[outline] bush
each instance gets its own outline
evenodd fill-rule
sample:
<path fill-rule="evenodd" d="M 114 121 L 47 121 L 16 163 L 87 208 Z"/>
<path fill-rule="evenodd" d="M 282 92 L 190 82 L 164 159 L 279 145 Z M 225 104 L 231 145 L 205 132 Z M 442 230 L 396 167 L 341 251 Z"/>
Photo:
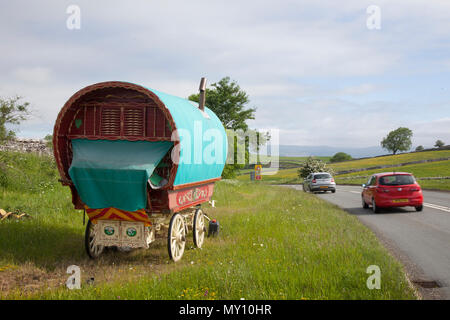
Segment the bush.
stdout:
<path fill-rule="evenodd" d="M 317 172 L 327 172 L 333 175 L 334 173 L 333 169 L 327 166 L 326 163 L 320 160 L 309 157 L 306 161 L 298 171 L 298 174 L 300 178 L 306 178 L 310 173 Z"/>
<path fill-rule="evenodd" d="M 423 151 L 424 149 L 425 148 L 421 145 L 420 145 L 416 147 L 415 151 Z"/>
<path fill-rule="evenodd" d="M 13 125 L 19 125 L 22 121 L 27 119 L 30 113 L 29 108 L 29 102 L 21 102 L 22 97 L 16 96 L 16 97 L 4 99 L 5 98 L 0 98 L 0 144 L 7 140 L 13 139 L 15 136 L 15 131 L 7 127 Z"/>
<path fill-rule="evenodd" d="M 342 152 L 337 152 L 330 160 L 330 162 L 335 163 L 333 162 L 338 162 L 352 160 L 351 154 L 350 156 L 349 154 Z"/>

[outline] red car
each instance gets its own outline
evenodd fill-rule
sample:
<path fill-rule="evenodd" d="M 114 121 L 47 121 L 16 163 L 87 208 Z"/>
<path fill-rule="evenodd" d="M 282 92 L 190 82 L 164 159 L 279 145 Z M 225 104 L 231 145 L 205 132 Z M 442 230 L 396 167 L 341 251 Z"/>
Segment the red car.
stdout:
<path fill-rule="evenodd" d="M 374 213 L 378 213 L 381 208 L 413 206 L 418 211 L 422 211 L 423 207 L 423 196 L 421 188 L 412 174 L 403 172 L 391 172 L 387 173 L 379 173 L 371 176 L 367 184 L 363 184 L 362 199 L 362 206 L 366 209 L 371 205 Z"/>

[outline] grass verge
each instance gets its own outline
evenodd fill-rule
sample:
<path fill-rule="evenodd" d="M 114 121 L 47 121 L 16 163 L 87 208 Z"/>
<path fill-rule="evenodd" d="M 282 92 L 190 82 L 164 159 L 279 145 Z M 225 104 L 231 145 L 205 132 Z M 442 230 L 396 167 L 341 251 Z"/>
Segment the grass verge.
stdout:
<path fill-rule="evenodd" d="M 450 190 L 450 179 L 436 180 L 421 180 L 422 177 L 427 177 L 442 176 L 450 176 L 450 160 L 446 161 L 438 161 L 429 163 L 425 163 L 403 166 L 401 167 L 371 170 L 358 172 L 336 176 L 335 177 L 337 183 L 358 184 L 366 183 L 368 178 L 359 178 L 362 176 L 369 176 L 375 173 L 384 171 L 389 172 L 395 171 L 412 173 L 417 179 L 422 188 L 445 190 Z"/>
<path fill-rule="evenodd" d="M 51 195 L 46 195 L 47 200 L 39 203 L 30 200 L 30 211 L 33 207 L 41 211 L 31 212 L 34 218 L 17 222 L 0 223 L 0 249 L 2 253 L 1 263 L 14 267 L 9 271 L 12 275 L 25 268 L 39 268 L 42 285 L 34 290 L 25 290 L 21 287 L 12 288 L 2 298 L 59 299 L 299 299 L 415 299 L 414 295 L 407 283 L 401 266 L 379 243 L 374 235 L 354 217 L 312 195 L 277 187 L 225 181 L 218 184 L 214 197 L 219 207 L 205 210 L 220 221 L 221 231 L 219 238 L 208 239 L 203 250 L 191 249 L 192 241 L 188 242 L 188 249 L 179 264 L 168 262 L 163 242 L 158 242 L 156 247 L 127 254 L 112 253 L 95 262 L 89 261 L 82 252 L 82 224 L 79 216 L 66 206 L 52 209 L 55 203 L 69 203 L 67 190 L 56 188 Z M 71 264 L 81 265 L 83 284 L 81 290 L 67 290 L 63 283 L 67 276 L 62 271 Z M 366 285 L 368 275 L 365 270 L 371 265 L 377 265 L 381 268 L 382 281 L 381 290 L 369 290 Z M 59 272 L 61 276 L 55 285 L 48 285 L 49 275 Z M 95 285 L 87 285 L 84 280 L 95 274 Z M 16 203 L 3 191 L 2 202 Z M 114 277 L 101 276 L 101 274 L 116 274 Z"/>

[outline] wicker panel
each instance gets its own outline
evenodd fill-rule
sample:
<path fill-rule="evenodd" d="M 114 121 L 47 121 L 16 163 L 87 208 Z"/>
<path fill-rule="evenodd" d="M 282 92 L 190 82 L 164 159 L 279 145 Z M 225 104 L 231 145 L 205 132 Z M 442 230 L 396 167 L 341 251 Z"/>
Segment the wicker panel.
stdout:
<path fill-rule="evenodd" d="M 144 108 L 125 108 L 124 113 L 124 136 L 144 136 Z"/>
<path fill-rule="evenodd" d="M 101 131 L 102 136 L 103 135 L 110 136 L 118 136 L 120 135 L 120 131 L 121 109 L 117 108 L 108 108 L 104 107 L 106 108 L 102 108 Z"/>

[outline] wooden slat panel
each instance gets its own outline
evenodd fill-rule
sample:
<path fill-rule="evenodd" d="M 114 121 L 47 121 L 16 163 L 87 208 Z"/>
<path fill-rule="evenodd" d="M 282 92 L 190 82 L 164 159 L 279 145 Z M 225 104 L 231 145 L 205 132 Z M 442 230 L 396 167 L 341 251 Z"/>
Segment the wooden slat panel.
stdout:
<path fill-rule="evenodd" d="M 166 118 L 165 133 L 165 137 L 171 137 L 172 129 L 171 131 L 170 125 L 167 119 Z"/>
<path fill-rule="evenodd" d="M 95 112 L 93 107 L 86 107 L 85 124 L 84 122 L 85 130 L 85 134 L 88 135 L 94 135 L 95 119 L 94 111 Z"/>
<path fill-rule="evenodd" d="M 155 107 L 147 107 L 146 110 L 147 114 L 146 118 L 146 136 L 149 137 L 155 137 Z"/>
<path fill-rule="evenodd" d="M 124 108 L 124 136 L 144 136 L 144 110 L 141 108 Z"/>
<path fill-rule="evenodd" d="M 156 126 L 155 131 L 156 137 L 164 137 L 165 135 L 165 123 L 166 121 L 163 112 L 159 109 L 157 109 L 156 112 Z"/>
<path fill-rule="evenodd" d="M 101 134 L 107 136 L 119 136 L 120 134 L 121 125 L 120 121 L 121 117 L 121 112 L 120 108 L 112 108 L 104 107 L 103 106 L 102 111 Z"/>
<path fill-rule="evenodd" d="M 83 134 L 84 132 L 84 124 L 82 123 L 84 119 L 84 108 L 80 108 L 76 111 L 78 112 L 73 116 L 72 121 L 70 124 L 69 134 Z M 76 124 L 78 123 L 78 125 L 80 120 L 82 125 L 77 128 Z"/>

